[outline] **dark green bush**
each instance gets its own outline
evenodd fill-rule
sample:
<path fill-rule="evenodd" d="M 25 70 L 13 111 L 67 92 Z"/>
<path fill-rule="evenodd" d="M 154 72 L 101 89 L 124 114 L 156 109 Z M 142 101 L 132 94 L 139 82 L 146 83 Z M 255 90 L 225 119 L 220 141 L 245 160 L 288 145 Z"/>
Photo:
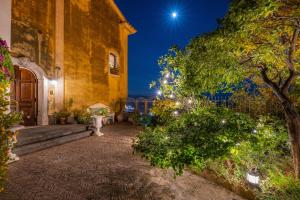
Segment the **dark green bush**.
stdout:
<path fill-rule="evenodd" d="M 141 152 L 144 156 L 150 160 L 153 165 L 157 165 L 161 167 L 172 167 L 178 175 L 182 172 L 184 165 L 191 165 L 201 169 L 205 166 L 205 161 L 208 159 L 215 159 L 227 155 L 232 147 L 236 146 L 236 144 L 251 138 L 253 134 L 254 124 L 251 118 L 243 114 L 234 113 L 230 110 L 220 108 L 212 107 L 210 108 L 202 108 L 188 113 L 184 113 L 179 117 L 166 125 L 167 126 L 146 129 L 143 133 L 139 135 L 135 144 L 134 147 L 137 152 Z"/>
<path fill-rule="evenodd" d="M 92 119 L 92 115 L 91 113 L 86 110 L 88 109 L 83 109 L 79 110 L 75 110 L 73 111 L 74 119 L 80 124 L 88 125 L 90 124 Z"/>
<path fill-rule="evenodd" d="M 252 168 L 257 168 L 260 174 L 260 190 L 254 190 L 260 199 L 273 200 L 296 200 L 300 199 L 300 182 L 293 177 L 293 169 L 291 165 L 292 161 L 287 131 L 284 121 L 278 118 L 267 116 L 261 117 L 257 120 L 254 120 L 247 115 L 237 113 L 227 109 L 212 107 L 201 108 L 185 113 L 162 126 L 147 128 L 138 136 L 134 146 L 135 151 L 140 153 L 154 165 L 164 168 L 172 167 L 175 171 L 177 175 L 181 174 L 184 166 L 188 166 L 197 171 L 201 171 L 207 169 L 222 177 L 232 185 L 247 189 L 251 188 L 246 180 L 246 175 Z"/>

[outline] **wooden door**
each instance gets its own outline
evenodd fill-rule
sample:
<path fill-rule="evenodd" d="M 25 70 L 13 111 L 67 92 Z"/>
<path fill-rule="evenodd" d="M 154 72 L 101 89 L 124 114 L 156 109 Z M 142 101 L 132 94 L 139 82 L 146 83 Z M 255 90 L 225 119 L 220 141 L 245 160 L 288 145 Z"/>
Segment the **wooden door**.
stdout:
<path fill-rule="evenodd" d="M 31 71 L 24 69 L 23 69 L 16 67 L 15 70 L 15 79 L 12 90 L 12 95 L 16 102 L 16 110 L 23 113 L 23 124 L 26 126 L 32 126 L 37 125 L 37 80 L 35 76 Z"/>

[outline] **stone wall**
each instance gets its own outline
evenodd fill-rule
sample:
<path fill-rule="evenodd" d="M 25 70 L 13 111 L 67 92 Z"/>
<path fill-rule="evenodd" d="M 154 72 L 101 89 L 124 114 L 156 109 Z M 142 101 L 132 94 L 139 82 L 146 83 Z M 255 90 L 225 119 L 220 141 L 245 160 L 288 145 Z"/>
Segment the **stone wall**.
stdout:
<path fill-rule="evenodd" d="M 55 39 L 55 0 L 12 0 L 12 19 L 11 50 L 15 57 L 27 57 L 38 65 L 43 68 L 47 75 L 52 75 L 54 67 Z"/>

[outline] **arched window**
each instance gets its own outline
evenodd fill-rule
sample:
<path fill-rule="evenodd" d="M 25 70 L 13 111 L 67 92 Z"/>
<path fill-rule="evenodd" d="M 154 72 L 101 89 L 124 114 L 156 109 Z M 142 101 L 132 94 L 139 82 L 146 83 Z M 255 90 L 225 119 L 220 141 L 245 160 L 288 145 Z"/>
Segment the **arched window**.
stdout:
<path fill-rule="evenodd" d="M 114 53 L 111 52 L 109 55 L 109 64 L 110 74 L 119 75 L 119 71 L 118 60 L 118 56 Z"/>

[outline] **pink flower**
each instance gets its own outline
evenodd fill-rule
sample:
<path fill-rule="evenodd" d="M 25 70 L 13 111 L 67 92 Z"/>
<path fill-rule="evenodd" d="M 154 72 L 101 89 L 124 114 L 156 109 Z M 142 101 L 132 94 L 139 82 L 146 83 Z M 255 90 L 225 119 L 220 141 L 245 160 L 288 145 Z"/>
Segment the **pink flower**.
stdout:
<path fill-rule="evenodd" d="M 4 48 L 8 49 L 8 46 L 5 40 L 0 39 L 0 47 L 4 47 Z"/>
<path fill-rule="evenodd" d="M 0 64 L 2 64 L 5 58 L 4 55 L 0 54 Z"/>

